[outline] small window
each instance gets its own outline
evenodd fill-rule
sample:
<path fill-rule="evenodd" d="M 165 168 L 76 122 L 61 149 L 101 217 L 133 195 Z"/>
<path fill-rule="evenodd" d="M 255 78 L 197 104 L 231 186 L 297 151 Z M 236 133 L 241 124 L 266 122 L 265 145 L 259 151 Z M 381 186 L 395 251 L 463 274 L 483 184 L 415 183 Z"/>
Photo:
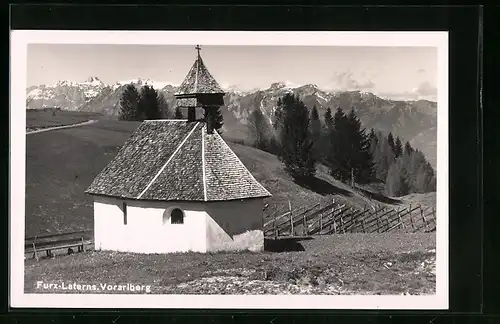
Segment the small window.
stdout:
<path fill-rule="evenodd" d="M 178 208 L 176 208 L 172 210 L 170 215 L 171 223 L 172 224 L 183 224 L 184 222 L 184 213 Z"/>
<path fill-rule="evenodd" d="M 122 205 L 123 217 L 124 225 L 127 225 L 127 205 L 124 201 Z"/>

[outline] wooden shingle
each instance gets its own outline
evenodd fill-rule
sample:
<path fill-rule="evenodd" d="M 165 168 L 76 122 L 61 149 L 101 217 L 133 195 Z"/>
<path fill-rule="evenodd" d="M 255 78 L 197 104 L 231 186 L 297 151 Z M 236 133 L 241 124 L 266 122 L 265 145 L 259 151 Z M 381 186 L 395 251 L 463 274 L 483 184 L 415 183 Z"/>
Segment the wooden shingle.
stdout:
<path fill-rule="evenodd" d="M 220 86 L 210 73 L 206 67 L 200 55 L 198 56 L 188 73 L 184 80 L 181 84 L 176 95 L 195 94 L 208 94 L 225 93 Z"/>
<path fill-rule="evenodd" d="M 267 197 L 271 195 L 266 189 L 259 184 L 217 132 L 207 134 L 204 122 L 190 122 L 174 120 L 153 120 L 143 122 L 114 158 L 94 180 L 86 192 L 90 194 L 142 200 L 179 201 L 215 201 Z"/>

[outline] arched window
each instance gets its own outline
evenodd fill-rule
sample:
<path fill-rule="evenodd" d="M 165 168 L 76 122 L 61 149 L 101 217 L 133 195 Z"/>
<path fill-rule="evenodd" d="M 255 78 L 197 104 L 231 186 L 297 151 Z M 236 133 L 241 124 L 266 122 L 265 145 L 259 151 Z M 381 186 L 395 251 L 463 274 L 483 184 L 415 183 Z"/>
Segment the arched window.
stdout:
<path fill-rule="evenodd" d="M 175 208 L 171 211 L 170 216 L 171 224 L 183 224 L 184 222 L 184 214 L 181 209 L 177 208 Z"/>

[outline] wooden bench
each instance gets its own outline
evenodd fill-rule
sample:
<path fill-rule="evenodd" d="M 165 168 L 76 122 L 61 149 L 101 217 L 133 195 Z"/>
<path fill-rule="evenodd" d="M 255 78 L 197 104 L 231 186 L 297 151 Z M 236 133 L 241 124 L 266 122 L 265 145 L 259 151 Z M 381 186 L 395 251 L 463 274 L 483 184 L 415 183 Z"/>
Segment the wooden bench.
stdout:
<path fill-rule="evenodd" d="M 89 231 L 75 231 L 77 232 L 72 232 L 30 237 L 25 239 L 25 253 L 32 253 L 35 258 L 39 261 L 39 257 L 38 253 L 45 251 L 47 256 L 53 256 L 52 251 L 60 249 L 68 249 L 68 254 L 71 253 L 73 247 L 77 247 L 78 252 L 86 251 L 85 246 L 93 243 L 92 240 L 87 238 Z"/>

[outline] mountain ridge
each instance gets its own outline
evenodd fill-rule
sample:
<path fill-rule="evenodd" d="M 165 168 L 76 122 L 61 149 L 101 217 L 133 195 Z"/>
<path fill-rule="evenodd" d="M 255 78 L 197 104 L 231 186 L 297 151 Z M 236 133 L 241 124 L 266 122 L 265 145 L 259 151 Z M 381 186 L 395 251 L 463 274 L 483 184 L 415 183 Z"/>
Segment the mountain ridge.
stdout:
<path fill-rule="evenodd" d="M 241 138 L 248 137 L 247 125 L 249 116 L 254 109 L 260 109 L 270 122 L 278 99 L 286 93 L 297 94 L 310 110 L 316 105 L 322 120 L 328 106 L 332 109 L 332 114 L 338 106 L 345 111 L 354 108 L 356 114 L 360 119 L 363 126 L 367 129 L 373 128 L 386 133 L 392 132 L 396 136 L 401 137 L 403 141 L 408 141 L 416 148 L 420 149 L 427 157 L 432 165 L 436 166 L 437 112 L 437 103 L 426 99 L 401 101 L 380 97 L 373 93 L 357 90 L 335 91 L 327 91 L 315 84 L 306 84 L 300 85 L 285 81 L 278 81 L 273 83 L 266 89 L 256 89 L 248 91 L 244 91 L 233 85 L 227 86 L 224 99 L 225 105 L 222 110 L 224 118 L 224 131 L 234 136 Z M 152 86 L 164 95 L 169 107 L 175 107 L 175 96 L 178 86 L 163 82 L 156 82 L 150 79 L 139 78 L 107 84 L 103 83 L 99 78 L 92 76 L 83 82 L 59 81 L 51 85 L 32 86 L 27 88 L 26 109 L 35 109 L 49 107 L 59 107 L 65 110 L 95 112 L 118 117 L 119 111 L 118 102 L 123 91 L 128 84 L 132 84 L 139 88 L 145 85 Z"/>

